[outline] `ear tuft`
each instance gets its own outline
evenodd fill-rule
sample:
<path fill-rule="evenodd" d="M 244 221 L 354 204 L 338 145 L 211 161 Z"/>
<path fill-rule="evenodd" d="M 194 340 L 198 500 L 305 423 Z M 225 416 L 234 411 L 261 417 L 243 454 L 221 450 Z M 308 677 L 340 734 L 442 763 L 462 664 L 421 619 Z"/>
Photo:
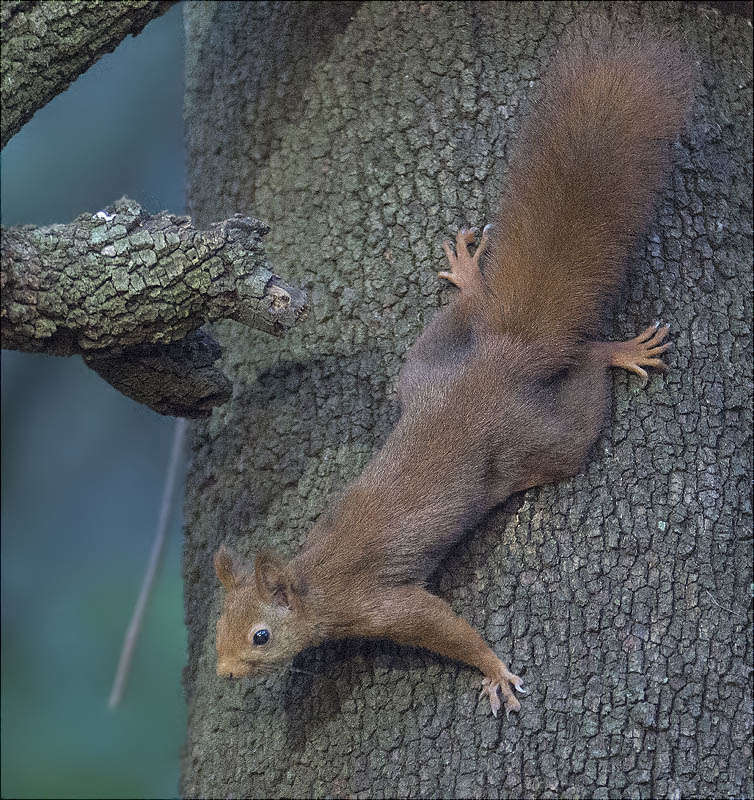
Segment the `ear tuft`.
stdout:
<path fill-rule="evenodd" d="M 271 602 L 275 602 L 281 605 L 290 606 L 291 602 L 290 582 L 288 576 L 285 563 L 276 556 L 262 551 L 256 558 L 254 568 L 255 578 L 257 589 L 261 597 Z"/>
<path fill-rule="evenodd" d="M 240 583 L 245 573 L 244 566 L 241 558 L 233 551 L 223 543 L 214 555 L 214 563 L 216 574 L 226 591 L 229 591 Z"/>

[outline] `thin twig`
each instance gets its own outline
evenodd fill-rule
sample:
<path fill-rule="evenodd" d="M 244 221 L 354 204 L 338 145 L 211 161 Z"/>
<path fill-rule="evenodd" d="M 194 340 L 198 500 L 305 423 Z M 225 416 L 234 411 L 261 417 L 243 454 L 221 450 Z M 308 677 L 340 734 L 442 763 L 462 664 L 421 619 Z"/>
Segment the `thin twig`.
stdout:
<path fill-rule="evenodd" d="M 141 588 L 124 640 L 116 674 L 108 703 L 109 709 L 115 709 L 121 701 L 129 674 L 135 646 L 139 636 L 145 612 L 160 562 L 166 536 L 183 442 L 185 436 L 186 422 L 185 418 L 177 418 L 175 424 L 172 448 L 167 470 L 158 522 L 155 536 Z"/>

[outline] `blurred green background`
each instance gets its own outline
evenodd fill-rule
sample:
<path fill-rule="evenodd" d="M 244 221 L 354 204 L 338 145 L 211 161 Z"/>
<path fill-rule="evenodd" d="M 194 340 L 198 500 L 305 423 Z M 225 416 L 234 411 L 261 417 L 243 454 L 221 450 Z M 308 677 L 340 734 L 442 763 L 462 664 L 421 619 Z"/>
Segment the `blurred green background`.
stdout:
<path fill-rule="evenodd" d="M 120 395 L 75 357 L 66 359 L 2 351 L 2 797 L 169 797 L 177 795 L 179 757 L 185 731 L 185 707 L 180 679 L 186 651 L 181 582 L 181 487 L 177 493 L 163 565 L 136 652 L 128 688 L 120 710 L 109 712 L 107 702 L 126 625 L 136 598 L 155 529 L 174 423 Z M 183 13 L 178 5 L 101 60 L 43 109 L 8 143 L 1 156 L 2 225 L 64 223 L 84 211 L 94 212 L 126 193 L 151 211 L 184 212 L 183 81 Z"/>

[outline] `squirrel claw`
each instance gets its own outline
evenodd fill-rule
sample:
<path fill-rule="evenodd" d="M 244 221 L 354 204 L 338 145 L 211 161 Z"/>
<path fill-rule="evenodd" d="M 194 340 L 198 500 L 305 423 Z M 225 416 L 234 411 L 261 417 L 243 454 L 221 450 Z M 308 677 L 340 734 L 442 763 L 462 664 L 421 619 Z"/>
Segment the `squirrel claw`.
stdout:
<path fill-rule="evenodd" d="M 457 286 L 463 291 L 472 291 L 481 288 L 482 275 L 479 266 L 479 259 L 487 247 L 491 225 L 486 225 L 483 230 L 481 239 L 473 255 L 468 252 L 468 245 L 474 242 L 479 230 L 475 228 L 462 228 L 457 232 L 455 252 L 451 243 L 447 240 L 443 242 L 443 248 L 451 270 L 439 272 L 438 277 L 445 279 Z"/>
<path fill-rule="evenodd" d="M 504 706 L 507 718 L 511 711 L 518 712 L 521 706 L 511 690 L 511 683 L 517 690 L 521 691 L 522 683 L 521 679 L 504 668 L 494 679 L 485 677 L 482 682 L 482 687 L 479 697 L 488 696 L 493 716 L 497 718 L 501 704 L 498 689 L 504 700 Z"/>
<path fill-rule="evenodd" d="M 623 342 L 607 343 L 610 366 L 619 367 L 632 372 L 642 378 L 642 386 L 647 386 L 649 375 L 643 367 L 651 367 L 664 372 L 668 371 L 668 367 L 658 356 L 665 352 L 673 346 L 670 342 L 662 343 L 669 333 L 669 325 L 656 322 L 633 339 Z"/>

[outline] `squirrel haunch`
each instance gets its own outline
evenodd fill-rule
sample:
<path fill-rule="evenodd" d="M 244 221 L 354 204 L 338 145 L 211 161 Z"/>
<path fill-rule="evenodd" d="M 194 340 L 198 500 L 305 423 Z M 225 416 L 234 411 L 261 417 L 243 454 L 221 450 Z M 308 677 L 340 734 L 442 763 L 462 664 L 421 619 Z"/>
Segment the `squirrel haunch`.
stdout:
<path fill-rule="evenodd" d="M 630 369 L 646 380 L 646 367 L 666 368 L 661 359 L 667 327 L 652 326 L 629 342 L 602 342 L 595 335 L 622 281 L 628 252 L 646 220 L 668 156 L 668 145 L 682 125 L 691 101 L 691 67 L 674 44 L 645 38 L 631 45 L 600 38 L 582 40 L 557 57 L 523 132 L 509 173 L 500 217 L 472 255 L 473 231 L 459 231 L 454 248 L 445 243 L 450 269 L 440 274 L 461 288 L 449 306 L 435 317 L 408 353 L 397 384 L 402 413 L 395 428 L 359 478 L 346 489 L 336 508 L 314 526 L 302 551 L 287 563 L 267 554 L 258 555 L 253 569 L 223 546 L 215 556 L 216 572 L 225 589 L 223 612 L 217 624 L 218 675 L 246 676 L 271 670 L 305 648 L 330 639 L 353 637 L 389 638 L 397 642 L 427 649 L 477 667 L 484 675 L 482 690 L 496 715 L 502 700 L 507 712 L 521 708 L 514 694 L 522 685 L 473 628 L 423 586 L 449 548 L 488 511 L 513 493 L 580 472 L 608 414 L 610 366 Z"/>

